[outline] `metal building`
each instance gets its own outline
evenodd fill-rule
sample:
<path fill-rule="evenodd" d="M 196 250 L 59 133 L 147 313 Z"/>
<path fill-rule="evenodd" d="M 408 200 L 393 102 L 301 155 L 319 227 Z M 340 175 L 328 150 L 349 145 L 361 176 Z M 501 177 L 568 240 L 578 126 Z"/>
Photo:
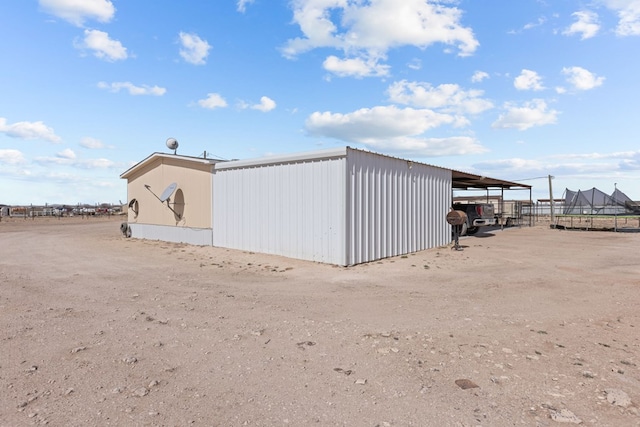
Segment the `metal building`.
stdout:
<path fill-rule="evenodd" d="M 486 178 L 425 164 L 346 147 L 297 154 L 266 157 L 249 160 L 223 161 L 157 153 L 150 156 L 121 175 L 128 183 L 128 226 L 131 237 L 207 245 L 272 254 L 339 265 L 352 265 L 449 244 L 451 240 L 451 227 L 445 220 L 452 204 L 452 190 L 456 185 L 463 189 L 469 179 L 487 180 Z M 159 193 L 164 187 L 170 194 L 165 201 Z M 464 183 L 455 184 L 457 179 L 464 179 Z"/>
<path fill-rule="evenodd" d="M 451 236 L 450 226 L 446 223 L 446 215 L 451 205 L 451 171 L 441 168 L 344 147 L 296 155 L 272 157 L 253 160 L 218 163 L 214 168 L 213 185 L 213 245 L 341 265 L 351 265 L 417 251 L 449 243 Z"/>

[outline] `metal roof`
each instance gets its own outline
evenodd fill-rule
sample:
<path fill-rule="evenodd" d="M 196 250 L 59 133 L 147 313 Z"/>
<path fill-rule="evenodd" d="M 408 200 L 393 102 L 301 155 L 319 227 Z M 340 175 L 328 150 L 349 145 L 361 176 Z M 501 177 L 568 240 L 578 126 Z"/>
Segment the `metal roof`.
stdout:
<path fill-rule="evenodd" d="M 292 154 L 266 156 L 258 158 L 243 160 L 233 160 L 216 164 L 216 170 L 269 165 L 300 161 L 306 161 L 333 158 L 346 156 L 349 147 L 338 147 L 340 148 L 335 148 Z"/>
<path fill-rule="evenodd" d="M 154 152 L 146 158 L 131 167 L 120 175 L 120 178 L 125 179 L 129 177 L 132 173 L 155 160 L 155 159 L 160 158 L 174 159 L 186 161 L 203 164 L 208 164 L 212 165 L 218 162 L 222 162 L 224 160 L 215 159 L 211 159 L 173 154 L 162 153 L 158 152 Z"/>
<path fill-rule="evenodd" d="M 216 165 L 216 169 L 229 169 L 290 162 L 295 161 L 329 158 L 346 156 L 349 150 L 364 151 L 345 146 L 341 147 L 294 154 L 269 156 L 254 159 L 225 161 L 217 159 L 211 159 L 155 152 L 120 175 L 120 178 L 127 178 L 135 171 L 157 158 L 167 158 L 185 160 L 196 163 Z M 531 185 L 523 184 L 451 169 L 452 175 L 452 187 L 457 190 L 478 189 L 531 189 Z M 418 162 L 414 162 L 443 169 L 449 168 Z M 385 157 L 397 158 L 391 156 L 370 152 Z"/>
<path fill-rule="evenodd" d="M 524 184 L 483 176 L 456 170 L 452 170 L 452 187 L 459 190 L 474 189 L 531 189 L 532 186 Z"/>

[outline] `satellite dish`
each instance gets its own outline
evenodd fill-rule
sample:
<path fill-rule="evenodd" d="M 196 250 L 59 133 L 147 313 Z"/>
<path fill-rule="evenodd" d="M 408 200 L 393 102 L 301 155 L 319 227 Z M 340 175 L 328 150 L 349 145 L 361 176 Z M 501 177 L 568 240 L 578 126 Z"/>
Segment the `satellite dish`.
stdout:
<path fill-rule="evenodd" d="M 177 183 L 173 183 L 169 184 L 162 193 L 159 199 L 160 199 L 161 202 L 164 202 L 169 199 L 169 198 L 177 188 Z"/>
<path fill-rule="evenodd" d="M 174 155 L 179 145 L 177 140 L 174 138 L 168 138 L 166 141 L 166 146 L 170 149 L 174 150 Z"/>

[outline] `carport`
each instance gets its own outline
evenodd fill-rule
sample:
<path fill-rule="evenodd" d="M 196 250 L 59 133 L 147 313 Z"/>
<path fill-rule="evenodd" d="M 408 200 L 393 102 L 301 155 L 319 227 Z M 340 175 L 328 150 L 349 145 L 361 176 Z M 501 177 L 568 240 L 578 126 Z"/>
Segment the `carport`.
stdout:
<path fill-rule="evenodd" d="M 528 190 L 529 194 L 529 206 L 533 206 L 532 199 L 532 186 L 525 184 L 478 175 L 466 172 L 456 170 L 452 170 L 452 200 L 453 198 L 453 192 L 457 190 L 464 191 L 481 191 L 486 193 L 486 199 L 488 203 L 492 193 L 499 190 L 500 198 L 500 217 L 506 209 L 504 209 L 504 194 L 505 190 Z M 529 215 L 529 225 L 531 225 L 532 217 L 533 216 Z"/>

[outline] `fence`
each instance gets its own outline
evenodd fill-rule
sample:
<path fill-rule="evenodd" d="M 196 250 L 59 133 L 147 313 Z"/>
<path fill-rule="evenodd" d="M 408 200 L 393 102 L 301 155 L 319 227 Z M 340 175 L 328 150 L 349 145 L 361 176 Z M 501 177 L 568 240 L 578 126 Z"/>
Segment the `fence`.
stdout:
<path fill-rule="evenodd" d="M 15 218 L 33 219 L 37 217 L 89 216 L 112 215 L 123 213 L 122 205 L 104 204 L 92 206 L 83 205 L 71 206 L 39 206 L 35 205 L 25 206 L 4 206 L 0 207 L 0 218 L 4 217 Z"/>

